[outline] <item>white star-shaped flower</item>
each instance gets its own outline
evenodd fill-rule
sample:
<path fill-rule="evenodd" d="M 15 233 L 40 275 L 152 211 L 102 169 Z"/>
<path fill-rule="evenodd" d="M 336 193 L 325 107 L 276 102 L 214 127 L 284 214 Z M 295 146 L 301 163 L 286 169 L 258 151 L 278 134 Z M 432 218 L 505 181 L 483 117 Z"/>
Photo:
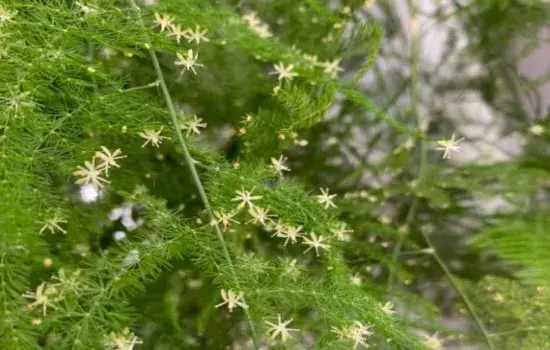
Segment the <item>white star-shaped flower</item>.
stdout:
<path fill-rule="evenodd" d="M 43 225 L 38 234 L 42 234 L 44 230 L 49 230 L 51 234 L 55 234 L 57 230 L 58 231 L 63 232 L 61 233 L 65 234 L 68 232 L 58 225 L 61 223 L 67 223 L 67 221 L 58 217 L 53 217 L 42 222 Z"/>
<path fill-rule="evenodd" d="M 331 75 L 333 77 L 337 77 L 338 73 L 343 71 L 344 70 L 340 67 L 340 63 L 341 59 L 336 59 L 330 62 L 324 62 L 320 65 L 324 68 L 324 73 Z"/>
<path fill-rule="evenodd" d="M 389 316 L 391 316 L 397 312 L 394 310 L 394 306 L 393 303 L 389 302 L 387 302 L 383 305 L 379 304 L 379 305 L 384 313 Z"/>
<path fill-rule="evenodd" d="M 12 18 L 17 14 L 17 11 L 13 10 L 10 10 L 6 8 L 2 5 L 0 5 L 0 23 L 5 22 L 12 22 Z"/>
<path fill-rule="evenodd" d="M 106 350 L 133 350 L 136 344 L 141 344 L 142 342 L 137 336 L 126 327 L 121 333 L 112 332 L 104 338 L 103 344 Z"/>
<path fill-rule="evenodd" d="M 534 135 L 539 136 L 543 134 L 545 130 L 544 126 L 539 124 L 534 124 L 529 128 L 529 132 Z"/>
<path fill-rule="evenodd" d="M 317 55 L 313 55 L 305 54 L 302 56 L 313 65 L 315 66 L 319 65 L 319 63 Z"/>
<path fill-rule="evenodd" d="M 96 151 L 94 157 L 99 159 L 104 162 L 98 165 L 98 169 L 101 169 L 105 171 L 105 175 L 108 176 L 108 171 L 111 166 L 115 167 L 120 168 L 120 165 L 115 161 L 121 159 L 126 158 L 126 156 L 122 155 L 122 151 L 119 149 L 117 149 L 113 152 L 101 145 L 101 151 Z"/>
<path fill-rule="evenodd" d="M 332 327 L 332 331 L 337 334 L 339 339 L 346 339 L 351 340 L 354 344 L 354 349 L 356 349 L 359 345 L 363 345 L 364 347 L 368 347 L 368 344 L 365 342 L 367 337 L 373 334 L 370 330 L 373 326 L 371 325 L 364 325 L 358 321 L 354 321 L 353 325 L 339 329 L 335 327 Z"/>
<path fill-rule="evenodd" d="M 217 220 L 213 220 L 216 224 L 220 224 L 220 222 L 223 226 L 223 231 L 226 231 L 228 226 L 230 226 L 232 222 L 233 223 L 239 224 L 239 222 L 238 221 L 233 219 L 233 216 L 237 213 L 226 213 L 223 211 L 214 211 L 214 215 Z"/>
<path fill-rule="evenodd" d="M 251 29 L 260 37 L 266 39 L 264 38 L 268 38 L 272 37 L 272 34 L 268 25 L 266 24 L 262 24 L 255 26 L 251 26 Z"/>
<path fill-rule="evenodd" d="M 161 15 L 161 14 L 155 12 L 154 17 L 155 15 L 155 26 L 159 26 L 161 31 L 165 31 L 167 29 L 171 29 L 174 25 L 172 17 L 166 14 Z"/>
<path fill-rule="evenodd" d="M 93 13 L 97 12 L 97 10 L 80 2 L 81 1 L 78 1 L 74 3 L 79 7 L 79 11 L 83 13 L 85 17 Z"/>
<path fill-rule="evenodd" d="M 309 250 L 314 249 L 316 253 L 316 256 L 319 256 L 319 249 L 329 250 L 330 249 L 330 245 L 323 243 L 321 243 L 325 240 L 325 236 L 319 236 L 317 237 L 315 233 L 311 233 L 310 236 L 312 238 L 304 237 L 303 238 L 304 242 L 301 243 L 304 244 L 309 245 L 309 249 L 308 247 L 303 253 L 307 253 Z"/>
<path fill-rule="evenodd" d="M 174 25 L 169 27 L 170 34 L 168 35 L 173 36 L 175 36 L 178 44 L 180 43 L 181 38 L 186 38 L 187 33 L 188 35 L 187 28 L 186 30 L 182 30 L 180 25 Z"/>
<path fill-rule="evenodd" d="M 242 17 L 250 26 L 256 26 L 260 24 L 261 22 L 258 18 L 256 12 L 252 12 L 254 11 L 248 13 Z"/>
<path fill-rule="evenodd" d="M 199 128 L 205 128 L 207 125 L 207 123 L 203 123 L 201 118 L 199 118 L 195 115 L 191 116 L 193 117 L 184 117 L 180 118 L 180 129 L 185 130 L 188 136 L 192 133 L 199 134 L 202 132 Z"/>
<path fill-rule="evenodd" d="M 285 67 L 283 63 L 279 61 L 279 64 L 275 64 L 274 67 L 275 71 L 274 71 L 269 74 L 274 74 L 278 75 L 278 79 L 279 81 L 283 80 L 287 80 L 290 81 L 295 77 L 299 75 L 293 71 L 294 66 L 295 65 L 291 64 L 287 67 Z"/>
<path fill-rule="evenodd" d="M 422 336 L 424 339 L 423 344 L 427 347 L 432 350 L 438 350 L 442 349 L 443 343 L 438 337 L 437 333 L 436 333 L 432 335 L 422 334 Z"/>
<path fill-rule="evenodd" d="M 284 245 L 285 246 L 287 245 L 289 241 L 294 244 L 295 243 L 297 243 L 297 239 L 303 235 L 303 232 L 301 232 L 302 228 L 301 226 L 296 227 L 292 226 L 286 226 L 279 232 L 278 232 L 277 236 L 282 238 L 286 238 Z"/>
<path fill-rule="evenodd" d="M 243 292 L 240 292 L 236 293 L 231 290 L 227 290 L 222 289 L 221 294 L 222 298 L 224 301 L 216 306 L 216 308 L 221 307 L 219 306 L 227 305 L 228 308 L 230 313 L 231 313 L 234 308 L 238 306 L 243 308 L 244 309 L 248 309 L 248 305 L 244 302 L 243 296 L 244 298 Z"/>
<path fill-rule="evenodd" d="M 441 140 L 437 141 L 437 142 L 438 147 L 434 148 L 439 151 L 444 151 L 442 159 L 450 159 L 451 157 L 451 152 L 459 152 L 459 148 L 457 145 L 465 138 L 461 138 L 457 140 L 455 140 L 455 135 L 453 132 L 451 139 L 445 140 Z"/>
<path fill-rule="evenodd" d="M 246 191 L 242 187 L 240 191 L 236 191 L 237 196 L 231 200 L 233 201 L 237 201 L 241 202 L 237 207 L 237 209 L 240 209 L 244 207 L 244 206 L 248 206 L 250 208 L 254 207 L 253 201 L 256 200 L 263 198 L 262 196 L 253 196 L 252 194 L 254 190 L 250 191 Z"/>
<path fill-rule="evenodd" d="M 324 205 L 325 209 L 332 207 L 336 208 L 336 206 L 333 202 L 332 199 L 337 196 L 336 195 L 336 194 L 329 195 L 329 190 L 327 187 L 326 189 L 320 188 L 320 190 L 322 194 L 316 196 L 317 200 L 320 204 Z"/>
<path fill-rule="evenodd" d="M 109 181 L 102 177 L 101 177 L 103 170 L 95 166 L 95 160 L 92 160 L 92 162 L 85 161 L 84 167 L 78 166 L 76 171 L 73 172 L 73 175 L 81 177 L 81 178 L 75 181 L 76 184 L 81 185 L 85 185 L 90 184 L 97 190 L 103 187 L 105 183 L 109 183 Z"/>
<path fill-rule="evenodd" d="M 349 279 L 351 284 L 356 286 L 360 286 L 362 283 L 362 277 L 357 273 L 354 274 L 349 277 Z"/>
<path fill-rule="evenodd" d="M 186 71 L 187 71 L 191 70 L 195 75 L 197 74 L 195 68 L 196 67 L 203 67 L 203 65 L 198 63 L 197 62 L 198 57 L 198 53 L 194 53 L 192 49 L 189 49 L 187 53 L 185 55 L 180 53 L 176 53 L 178 60 L 173 63 L 178 66 L 183 66 L 183 69 L 181 73 L 182 74 Z"/>
<path fill-rule="evenodd" d="M 281 336 L 281 341 L 284 342 L 289 338 L 293 337 L 289 332 L 296 332 L 300 329 L 288 328 L 287 327 L 293 320 L 291 319 L 283 322 L 280 315 L 278 315 L 278 323 L 276 324 L 266 321 L 267 324 L 271 326 L 267 331 L 267 334 L 272 338 L 270 339 L 274 339 L 278 336 Z"/>
<path fill-rule="evenodd" d="M 42 305 L 43 315 L 45 316 L 47 311 L 47 307 L 55 308 L 53 304 L 57 299 L 56 297 L 58 294 L 57 289 L 52 286 L 48 286 L 44 283 L 43 283 L 36 287 L 36 292 L 28 292 L 22 295 L 25 298 L 34 299 L 34 302 L 28 305 L 30 308 Z"/>
<path fill-rule="evenodd" d="M 248 212 L 252 217 L 253 218 L 246 223 L 260 224 L 265 227 L 271 219 L 272 215 L 268 214 L 269 210 L 256 206 L 252 206 L 254 207 L 249 207 Z"/>
<path fill-rule="evenodd" d="M 147 144 L 151 143 L 151 145 L 155 147 L 159 147 L 163 140 L 164 139 L 169 139 L 169 137 L 161 136 L 161 134 L 163 130 L 163 126 L 162 125 L 158 131 L 147 129 L 142 132 L 139 132 L 138 135 L 146 140 L 146 142 L 141 145 L 142 148 L 146 146 Z"/>
<path fill-rule="evenodd" d="M 188 28 L 185 35 L 186 39 L 189 43 L 193 43 L 194 42 L 198 44 L 202 41 L 207 42 L 210 40 L 206 37 L 206 33 L 209 31 L 207 29 L 203 29 L 199 26 L 198 25 L 193 29 Z"/>
<path fill-rule="evenodd" d="M 286 266 L 284 268 L 284 274 L 289 276 L 292 280 L 294 280 L 298 277 L 300 273 L 300 269 L 296 266 L 297 260 L 295 259 L 290 260 L 289 258 L 284 258 L 283 261 L 284 261 Z"/>
<path fill-rule="evenodd" d="M 333 233 L 335 238 L 340 241 L 348 242 L 351 240 L 351 236 L 348 234 L 353 232 L 353 230 L 349 230 L 347 229 L 345 224 L 340 224 L 338 227 L 331 229 L 332 234 Z"/>
<path fill-rule="evenodd" d="M 281 176 L 283 175 L 282 171 L 291 171 L 289 170 L 291 169 L 286 166 L 286 162 L 287 158 L 281 155 L 278 159 L 273 157 L 270 159 L 272 164 L 271 167 L 275 169 L 279 174 Z"/>

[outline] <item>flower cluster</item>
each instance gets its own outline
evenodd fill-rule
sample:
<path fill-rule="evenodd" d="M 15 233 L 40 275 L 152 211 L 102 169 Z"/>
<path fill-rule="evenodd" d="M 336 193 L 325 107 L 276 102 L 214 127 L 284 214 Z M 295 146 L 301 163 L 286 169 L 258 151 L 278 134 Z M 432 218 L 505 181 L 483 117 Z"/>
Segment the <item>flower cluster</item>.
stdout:
<path fill-rule="evenodd" d="M 287 327 L 293 320 L 282 321 L 280 315 L 278 315 L 278 322 L 274 323 L 267 321 L 266 322 L 270 327 L 266 331 L 267 335 L 272 339 L 274 339 L 279 336 L 281 337 L 281 341 L 284 342 L 288 339 L 293 337 L 290 332 L 296 332 L 300 329 L 290 328 Z M 232 312 L 234 308 L 239 307 L 244 309 L 248 309 L 248 305 L 244 301 L 244 292 L 234 292 L 233 290 L 229 290 L 221 289 L 221 296 L 223 301 L 216 306 L 216 308 L 223 306 L 227 306 L 230 313 Z"/>
<path fill-rule="evenodd" d="M 267 38 L 272 37 L 272 34 L 268 25 L 264 23 L 258 18 L 256 13 L 254 12 L 249 12 L 249 13 L 243 16 L 242 19 L 248 24 L 249 28 L 255 32 L 256 34 L 262 38 Z"/>
<path fill-rule="evenodd" d="M 189 44 L 193 43 L 200 44 L 202 41 L 207 42 L 211 41 L 205 36 L 208 30 L 202 28 L 198 25 L 193 28 L 187 28 L 182 30 L 180 25 L 175 24 L 173 18 L 167 14 L 163 14 L 155 13 L 154 26 L 159 27 L 162 32 L 167 31 L 169 36 L 175 36 L 178 45 L 183 37 Z"/>
<path fill-rule="evenodd" d="M 2 5 L 0 5 L 0 23 L 8 22 L 12 22 L 12 18 L 16 16 L 17 15 L 17 11 L 15 10 L 11 10 L 6 8 Z"/>
<path fill-rule="evenodd" d="M 336 78 L 340 72 L 344 71 L 343 70 L 340 65 L 341 59 L 337 58 L 331 61 L 319 61 L 318 57 L 315 55 L 304 54 L 303 56 L 305 60 L 306 60 L 314 67 L 318 67 L 322 68 L 324 73 L 331 76 L 331 77 Z"/>
<path fill-rule="evenodd" d="M 363 325 L 360 321 L 355 321 L 352 325 L 345 327 L 340 328 L 332 327 L 332 331 L 337 335 L 339 339 L 346 339 L 353 342 L 355 350 L 359 345 L 361 345 L 368 348 L 368 344 L 365 342 L 367 337 L 371 336 L 373 333 L 370 329 L 374 326 L 370 325 Z"/>
<path fill-rule="evenodd" d="M 79 185 L 86 185 L 90 184 L 97 190 L 109 182 L 105 177 L 109 177 L 109 168 L 114 167 L 119 168 L 120 166 L 116 161 L 120 159 L 126 158 L 120 149 L 116 149 L 113 153 L 107 148 L 101 145 L 101 151 L 97 151 L 94 155 L 91 162 L 85 161 L 84 166 L 78 166 L 76 171 L 73 172 L 73 175 L 81 177 L 74 182 Z M 97 160 L 99 160 L 99 164 L 95 164 Z"/>
<path fill-rule="evenodd" d="M 155 13 L 154 26 L 159 27 L 161 32 L 167 32 L 170 37 L 175 37 L 177 43 L 180 44 L 182 38 L 186 40 L 189 44 L 199 44 L 202 42 L 210 42 L 206 35 L 208 31 L 207 29 L 197 25 L 193 28 L 182 29 L 180 25 L 174 23 L 174 21 L 172 17 L 166 14 Z M 174 63 L 177 66 L 183 66 L 182 74 L 188 71 L 192 71 L 195 74 L 197 74 L 195 67 L 203 67 L 203 65 L 197 62 L 198 60 L 198 53 L 194 52 L 193 49 L 188 49 L 187 53 L 176 53 L 177 59 Z"/>
<path fill-rule="evenodd" d="M 105 349 L 112 350 L 133 350 L 136 344 L 140 344 L 143 342 L 136 336 L 127 327 L 118 333 L 112 332 L 104 337 L 103 344 Z"/>
<path fill-rule="evenodd" d="M 254 189 L 249 191 L 242 188 L 236 191 L 236 196 L 231 200 L 238 203 L 236 209 L 232 212 L 228 214 L 223 212 L 215 212 L 216 219 L 215 222 L 224 224 L 224 231 L 231 223 L 236 221 L 232 219 L 240 210 L 246 208 L 251 219 L 245 223 L 251 223 L 260 225 L 268 231 L 274 232 L 272 237 L 285 238 L 285 247 L 289 242 L 293 244 L 298 242 L 298 238 L 302 240 L 302 244 L 309 246 L 304 253 L 314 249 L 318 257 L 321 250 L 330 250 L 330 245 L 325 242 L 326 237 L 312 233 L 308 234 L 302 231 L 302 227 L 298 226 L 288 225 L 280 221 L 275 221 L 274 215 L 269 214 L 269 209 L 257 205 L 253 202 L 264 198 L 253 194 Z"/>

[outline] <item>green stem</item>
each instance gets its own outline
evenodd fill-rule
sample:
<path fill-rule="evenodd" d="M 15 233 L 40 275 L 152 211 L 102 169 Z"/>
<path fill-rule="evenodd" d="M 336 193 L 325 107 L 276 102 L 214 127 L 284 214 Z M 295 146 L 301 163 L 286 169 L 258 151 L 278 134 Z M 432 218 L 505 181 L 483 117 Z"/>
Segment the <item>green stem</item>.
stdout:
<path fill-rule="evenodd" d="M 180 128 L 173 102 L 165 81 L 164 76 L 155 52 L 150 48 L 148 50 L 150 54 L 153 64 L 171 119 L 173 127 L 177 136 L 178 141 L 184 154 L 184 157 L 202 202 L 206 210 L 215 232 L 218 240 L 221 244 L 223 250 L 223 254 L 230 271 L 235 287 L 240 291 L 240 285 L 235 268 L 224 238 L 213 212 L 191 155 L 186 144 L 185 140 Z M 244 309 L 250 329 L 255 349 L 259 349 L 255 328 L 253 324 L 252 319 L 247 309 Z M 130 1 L 139 14 L 140 9 L 136 5 L 134 0 Z M 139 19 L 145 31 L 145 26 L 140 14 Z M 149 40 L 147 45 L 150 47 Z M 244 297 L 242 302 L 245 302 Z"/>
<path fill-rule="evenodd" d="M 416 183 L 420 183 L 423 177 L 427 155 L 427 145 L 425 141 L 425 133 L 427 129 L 427 125 L 422 125 L 422 121 L 417 111 L 418 97 L 418 92 L 417 90 L 420 42 L 419 36 L 415 33 L 411 33 L 411 41 L 409 65 L 410 69 L 410 77 L 409 81 L 411 105 L 411 114 L 417 118 L 417 126 L 422 137 L 419 139 L 420 153 L 420 161 Z M 414 220 L 419 200 L 418 196 L 414 196 L 403 226 L 399 231 L 399 238 L 394 250 L 392 260 L 396 263 L 404 242 L 404 238 L 409 229 L 410 224 Z M 393 270 L 390 270 L 389 283 L 390 289 L 395 282 L 395 276 Z M 416 16 L 413 5 L 409 3 L 410 14 L 411 20 L 415 20 Z"/>
<path fill-rule="evenodd" d="M 433 249 L 433 256 L 435 260 L 439 266 L 443 271 L 450 281 L 457 294 L 461 297 L 469 312 L 483 336 L 488 346 L 491 350 L 495 349 L 494 345 L 491 339 L 489 332 L 484 325 L 483 322 L 475 310 L 475 308 L 472 302 L 465 292 L 463 291 L 461 286 L 457 279 L 454 277 L 447 266 L 436 251 L 428 235 L 421 231 L 422 236 L 429 248 Z"/>
<path fill-rule="evenodd" d="M 428 129 L 428 122 L 421 119 L 417 109 L 418 99 L 418 94 L 417 87 L 420 52 L 420 38 L 417 32 L 413 32 L 416 28 L 416 22 L 415 27 L 411 28 L 413 31 L 411 35 L 410 64 L 410 86 L 411 108 L 412 114 L 416 116 L 418 128 L 423 137 L 420 140 L 420 159 L 419 170 L 416 182 L 421 184 L 424 174 L 427 157 L 427 144 L 425 140 L 425 134 Z M 453 288 L 463 301 L 471 316 L 482 334 L 490 350 L 494 349 L 494 344 L 490 338 L 489 333 L 478 314 L 476 312 L 472 302 L 462 288 L 458 280 L 454 277 L 445 263 L 438 254 L 428 235 L 421 230 L 420 232 L 438 265 L 450 281 Z M 398 242 L 394 250 L 393 261 L 396 262 L 401 250 L 405 235 L 410 225 L 414 220 L 419 201 L 419 197 L 415 195 L 412 202 L 406 217 L 404 225 L 405 230 L 400 230 L 400 234 Z M 411 21 L 416 21 L 416 8 L 411 0 L 407 0 Z M 394 282 L 394 276 L 393 271 L 390 271 L 389 284 L 391 289 Z"/>

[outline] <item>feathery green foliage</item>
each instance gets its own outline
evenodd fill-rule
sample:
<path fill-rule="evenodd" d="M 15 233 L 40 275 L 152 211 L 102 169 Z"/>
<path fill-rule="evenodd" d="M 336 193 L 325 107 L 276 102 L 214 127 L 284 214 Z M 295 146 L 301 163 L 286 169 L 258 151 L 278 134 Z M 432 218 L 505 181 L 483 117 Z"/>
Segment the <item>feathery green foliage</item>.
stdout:
<path fill-rule="evenodd" d="M 400 349 L 436 348 L 440 341 L 433 333 L 454 334 L 437 320 L 441 309 L 406 287 L 445 275 L 480 330 L 467 335 L 490 346 L 500 325 L 478 317 L 488 314 L 463 286 L 462 271 L 448 267 L 454 257 L 475 264 L 468 254 L 482 247 L 526 268 L 518 276 L 541 287 L 549 284 L 545 211 L 526 206 L 548 180 L 548 167 L 525 156 L 523 163 L 453 167 L 428 156 L 428 143 L 440 138 L 422 122 L 417 109 L 418 52 L 412 50 L 410 86 L 411 110 L 406 117 L 393 113 L 364 92 L 361 81 L 383 48 L 384 27 L 369 14 L 363 1 L 346 1 L 336 9 L 331 2 L 313 0 L 247 1 L 162 0 L 155 3 L 111 0 L 0 1 L 0 295 L 0 349 L 194 349 L 250 348 L 329 349 L 366 347 Z M 506 216 L 480 213 L 476 200 L 503 195 L 514 209 Z M 374 149 L 382 139 L 391 147 L 378 163 L 360 152 Z M 457 249 L 450 253 L 439 248 L 441 240 L 457 240 Z M 358 147 L 363 126 L 378 134 Z M 449 223 L 465 218 L 473 227 L 449 229 Z M 497 316 L 514 326 L 523 319 L 514 314 Z M 463 14 L 497 10 L 473 4 Z M 521 296 L 516 303 L 525 302 L 523 285 L 509 284 Z M 460 233 L 480 232 L 469 246 Z M 519 5 L 510 0 L 497 11 L 509 11 Z M 365 173 L 376 179 L 377 185 L 365 185 Z M 497 35 L 500 41 L 510 33 L 504 28 Z M 424 267 L 437 266 L 434 277 Z"/>

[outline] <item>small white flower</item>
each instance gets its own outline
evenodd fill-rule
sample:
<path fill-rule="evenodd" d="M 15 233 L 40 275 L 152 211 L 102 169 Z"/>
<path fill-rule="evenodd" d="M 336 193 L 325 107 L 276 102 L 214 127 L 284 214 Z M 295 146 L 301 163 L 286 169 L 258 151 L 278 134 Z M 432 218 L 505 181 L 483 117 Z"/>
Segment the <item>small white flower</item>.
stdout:
<path fill-rule="evenodd" d="M 529 132 L 534 135 L 539 136 L 543 134 L 545 130 L 544 126 L 539 124 L 534 124 L 529 128 Z"/>
<path fill-rule="evenodd" d="M 83 13 L 84 16 L 87 16 L 93 13 L 97 12 L 97 10 L 80 2 L 81 1 L 78 1 L 74 3 L 79 7 L 79 11 Z"/>
<path fill-rule="evenodd" d="M 10 10 L 1 5 L 0 6 L 0 23 L 7 22 L 12 22 L 12 18 L 17 14 L 17 11 L 15 10 Z"/>
<path fill-rule="evenodd" d="M 242 17 L 250 26 L 256 26 L 260 25 L 261 21 L 258 18 L 255 12 L 252 11 Z"/>
<path fill-rule="evenodd" d="M 138 249 L 133 249 L 131 250 L 130 250 L 127 256 L 123 259 L 122 264 L 123 266 L 128 267 L 138 264 L 140 260 L 139 251 Z"/>
<path fill-rule="evenodd" d="M 262 38 L 268 38 L 272 36 L 272 33 L 271 33 L 268 25 L 261 22 L 261 21 L 257 16 L 255 12 L 250 12 L 242 17 L 244 21 L 248 23 L 250 29 L 251 29 Z"/>
<path fill-rule="evenodd" d="M 46 229 L 50 231 L 50 233 L 55 234 L 56 230 L 61 232 L 66 235 L 67 231 L 60 227 L 59 224 L 62 223 L 67 223 L 67 221 L 62 219 L 58 217 L 54 217 L 51 219 L 49 219 L 42 222 L 43 225 L 39 232 L 39 234 L 43 234 L 41 233 Z"/>
<path fill-rule="evenodd" d="M 309 249 L 308 247 L 303 253 L 307 253 L 309 250 L 314 249 L 316 253 L 316 256 L 319 256 L 319 249 L 329 250 L 330 249 L 330 245 L 321 242 L 325 241 L 325 237 L 323 236 L 319 236 L 317 237 L 315 233 L 310 233 L 311 238 L 305 237 L 303 237 L 304 242 L 301 243 L 304 244 L 309 245 Z"/>
<path fill-rule="evenodd" d="M 318 57 L 316 55 L 312 55 L 304 54 L 303 57 L 313 65 L 315 66 L 319 65 Z"/>
<path fill-rule="evenodd" d="M 301 271 L 300 271 L 299 267 L 296 266 L 297 260 L 295 259 L 290 260 L 289 258 L 285 258 L 284 260 L 286 263 L 286 265 L 284 269 L 284 274 L 288 276 L 293 280 L 297 280 L 295 279 L 300 275 Z"/>
<path fill-rule="evenodd" d="M 195 75 L 197 74 L 195 68 L 196 67 L 203 67 L 203 65 L 198 63 L 197 62 L 198 57 L 198 53 L 194 53 L 192 49 L 189 49 L 187 53 L 185 55 L 180 53 L 176 53 L 178 60 L 173 63 L 178 66 L 183 66 L 183 69 L 181 73 L 182 74 L 186 71 L 187 71 L 191 70 Z"/>
<path fill-rule="evenodd" d="M 214 211 L 213 213 L 216 219 L 213 224 L 220 224 L 220 222 L 223 226 L 223 231 L 226 231 L 228 226 L 230 226 L 232 222 L 233 223 L 239 224 L 239 222 L 238 221 L 233 219 L 233 216 L 237 213 L 226 213 L 223 211 Z"/>
<path fill-rule="evenodd" d="M 351 340 L 354 344 L 354 349 L 356 349 L 359 345 L 363 345 L 365 348 L 370 346 L 365 342 L 367 337 L 373 334 L 370 330 L 373 326 L 371 325 L 364 325 L 358 321 L 354 321 L 353 325 L 339 329 L 335 327 L 332 327 L 332 331 L 337 335 L 339 339 L 346 339 Z"/>
<path fill-rule="evenodd" d="M 244 298 L 243 292 L 240 292 L 236 293 L 231 290 L 225 291 L 227 290 L 222 289 L 221 294 L 222 298 L 224 301 L 216 306 L 216 308 L 220 307 L 221 306 L 226 305 L 231 313 L 233 309 L 238 306 L 243 308 L 244 309 L 248 309 L 248 305 L 244 302 L 243 296 Z"/>
<path fill-rule="evenodd" d="M 422 338 L 424 339 L 423 344 L 427 347 L 432 350 L 438 350 L 442 349 L 443 345 L 443 343 L 438 337 L 437 333 L 434 334 L 430 336 L 426 334 L 422 334 Z"/>
<path fill-rule="evenodd" d="M 142 144 L 142 148 L 144 147 L 150 142 L 152 146 L 157 147 L 162 143 L 163 139 L 169 139 L 169 137 L 162 136 L 159 134 L 161 134 L 163 130 L 163 126 L 161 126 L 161 128 L 157 131 L 147 129 L 142 132 L 139 132 L 138 135 L 146 140 L 146 142 Z"/>
<path fill-rule="evenodd" d="M 57 299 L 58 292 L 56 288 L 52 286 L 48 286 L 44 283 L 43 283 L 36 287 L 36 292 L 28 292 L 22 295 L 25 298 L 34 299 L 34 302 L 28 305 L 30 308 L 42 305 L 43 315 L 45 316 L 47 311 L 47 307 L 55 308 L 53 304 Z"/>
<path fill-rule="evenodd" d="M 194 29 L 187 28 L 185 36 L 186 40 L 190 43 L 196 42 L 199 45 L 201 41 L 208 42 L 210 40 L 206 37 L 206 33 L 209 31 L 206 29 L 201 29 L 201 27 L 197 25 Z"/>
<path fill-rule="evenodd" d="M 337 196 L 336 195 L 336 194 L 329 195 L 329 190 L 327 187 L 326 189 L 320 188 L 322 194 L 316 196 L 318 202 L 323 205 L 325 209 L 332 207 L 336 208 L 336 206 L 333 202 L 332 199 Z"/>
<path fill-rule="evenodd" d="M 275 64 L 274 67 L 275 71 L 274 71 L 269 74 L 274 74 L 278 75 L 278 80 L 280 81 L 284 79 L 291 81 L 294 77 L 299 75 L 293 71 L 294 64 L 290 64 L 288 67 L 285 67 L 283 63 L 279 61 L 279 64 Z"/>
<path fill-rule="evenodd" d="M 242 187 L 240 191 L 236 191 L 237 195 L 236 197 L 231 200 L 233 201 L 237 201 L 241 202 L 237 207 L 237 209 L 240 209 L 244 207 L 244 206 L 248 206 L 250 208 L 254 207 L 253 201 L 256 200 L 263 198 L 262 196 L 253 196 L 252 194 L 254 190 L 250 191 L 245 191 Z"/>
<path fill-rule="evenodd" d="M 170 27 L 169 28 L 170 34 L 168 35 L 173 36 L 177 37 L 176 38 L 177 43 L 179 44 L 182 37 L 185 38 L 188 33 L 187 32 L 187 28 L 186 30 L 182 30 L 180 26 L 181 25 L 174 25 Z"/>
<path fill-rule="evenodd" d="M 173 21 L 173 20 L 170 16 L 166 14 L 160 15 L 161 14 L 155 12 L 154 17 L 155 15 L 155 22 L 154 20 L 155 26 L 160 26 L 161 31 L 165 31 L 166 29 L 170 29 L 174 26 Z"/>
<path fill-rule="evenodd" d="M 281 155 L 278 159 L 272 157 L 271 159 L 271 163 L 272 163 L 271 167 L 275 169 L 279 174 L 281 176 L 283 175 L 282 171 L 291 171 L 289 170 L 291 169 L 286 166 L 286 162 L 287 158 Z"/>
<path fill-rule="evenodd" d="M 334 235 L 335 238 L 340 241 L 348 242 L 351 240 L 351 236 L 348 234 L 353 232 L 353 230 L 350 230 L 346 229 L 346 225 L 345 224 L 341 224 L 337 227 L 330 230 Z"/>
<path fill-rule="evenodd" d="M 356 286 L 360 286 L 362 283 L 362 277 L 357 273 L 354 274 L 349 277 L 349 279 L 351 284 Z"/>
<path fill-rule="evenodd" d="M 291 319 L 283 322 L 280 315 L 278 315 L 278 323 L 276 324 L 266 321 L 267 324 L 271 326 L 267 331 L 267 334 L 272 338 L 270 339 L 274 339 L 278 336 L 281 336 L 281 341 L 284 342 L 289 338 L 293 337 L 289 332 L 295 331 L 296 333 L 300 329 L 288 328 L 287 327 L 293 320 Z"/>
<path fill-rule="evenodd" d="M 339 64 L 340 64 L 341 59 L 336 59 L 331 62 L 324 62 L 320 65 L 324 68 L 324 73 L 331 75 L 333 77 L 337 77 L 338 73 L 343 71 Z"/>
<path fill-rule="evenodd" d="M 391 316 L 397 312 L 394 310 L 394 306 L 393 303 L 389 302 L 387 302 L 383 305 L 379 304 L 379 305 L 384 313 L 389 316 Z"/>
<path fill-rule="evenodd" d="M 202 132 L 199 128 L 205 128 L 207 125 L 207 123 L 203 123 L 201 118 L 199 118 L 195 115 L 192 115 L 194 116 L 190 118 L 188 117 L 184 117 L 180 118 L 180 128 L 186 131 L 188 136 L 192 133 L 199 134 Z"/>
<path fill-rule="evenodd" d="M 108 170 L 111 166 L 115 167 L 120 168 L 120 165 L 115 160 L 126 158 L 126 156 L 121 154 L 123 153 L 119 148 L 112 152 L 104 146 L 100 146 L 102 151 L 96 151 L 94 157 L 99 159 L 104 162 L 98 165 L 98 169 L 101 169 L 105 171 L 105 175 L 108 176 Z"/>
<path fill-rule="evenodd" d="M 455 140 L 455 135 L 453 132 L 451 139 L 445 140 L 438 140 L 437 143 L 438 147 L 434 148 L 440 151 L 444 151 L 443 157 L 441 158 L 445 159 L 447 158 L 450 159 L 451 157 L 451 152 L 459 152 L 459 148 L 457 145 L 465 138 L 461 138 L 457 140 Z"/>
<path fill-rule="evenodd" d="M 103 187 L 105 183 L 109 183 L 109 181 L 101 177 L 103 169 L 101 169 L 95 165 L 95 160 L 92 160 L 92 162 L 85 161 L 84 167 L 78 166 L 76 171 L 73 172 L 73 175 L 82 177 L 74 182 L 80 185 L 87 184 L 91 184 L 97 190 L 102 187 Z"/>
<path fill-rule="evenodd" d="M 121 333 L 112 332 L 104 338 L 103 343 L 105 350 L 133 350 L 136 344 L 141 344 L 142 342 L 137 336 L 126 327 Z"/>
<path fill-rule="evenodd" d="M 260 37 L 266 39 L 264 38 L 268 38 L 272 37 L 272 34 L 267 24 L 262 24 L 255 26 L 251 26 L 251 29 Z"/>
<path fill-rule="evenodd" d="M 263 226 L 267 225 L 268 221 L 270 221 L 272 216 L 268 214 L 269 210 L 256 206 L 251 206 L 253 207 L 249 207 L 248 212 L 252 217 L 253 218 L 246 223 L 260 224 Z"/>
<path fill-rule="evenodd" d="M 287 245 L 289 241 L 294 244 L 295 243 L 297 243 L 297 239 L 303 235 L 303 232 L 301 232 L 302 228 L 301 226 L 296 227 L 292 226 L 287 226 L 280 230 L 277 234 L 277 236 L 282 238 L 286 238 L 284 245 L 285 246 Z"/>

